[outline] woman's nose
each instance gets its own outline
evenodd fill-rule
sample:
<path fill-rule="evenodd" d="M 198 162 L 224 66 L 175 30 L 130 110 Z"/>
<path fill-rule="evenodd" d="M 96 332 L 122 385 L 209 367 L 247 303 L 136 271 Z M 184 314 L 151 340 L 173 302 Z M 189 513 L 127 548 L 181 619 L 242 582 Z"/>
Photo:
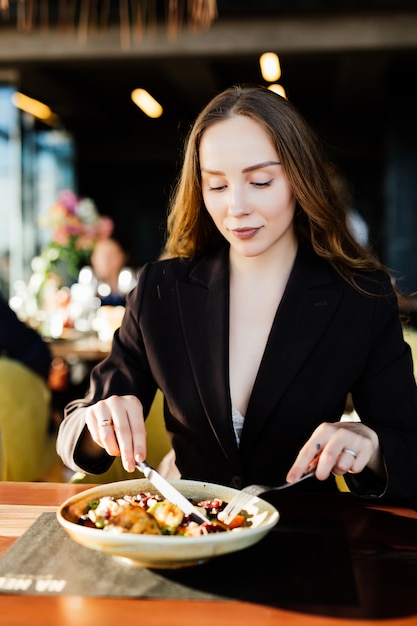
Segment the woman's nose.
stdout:
<path fill-rule="evenodd" d="M 230 191 L 228 210 L 228 214 L 234 217 L 239 217 L 237 216 L 248 214 L 250 211 L 246 202 L 245 201 L 244 195 L 240 189 L 234 189 Z"/>

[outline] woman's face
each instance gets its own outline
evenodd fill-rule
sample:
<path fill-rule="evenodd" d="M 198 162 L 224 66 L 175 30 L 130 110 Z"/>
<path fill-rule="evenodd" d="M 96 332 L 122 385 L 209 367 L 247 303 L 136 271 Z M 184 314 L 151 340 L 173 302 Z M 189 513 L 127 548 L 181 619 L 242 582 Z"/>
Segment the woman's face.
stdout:
<path fill-rule="evenodd" d="M 295 244 L 295 236 L 293 224 L 296 201 L 282 168 L 279 157 L 268 135 L 261 125 L 247 116 L 237 115 L 231 118 L 215 123 L 206 130 L 201 139 L 199 154 L 203 197 L 206 208 L 218 229 L 228 242 L 235 253 L 247 257 L 259 256 L 274 248 Z"/>
<path fill-rule="evenodd" d="M 104 282 L 113 280 L 118 278 L 119 274 L 126 262 L 126 255 L 122 248 L 115 240 L 109 239 L 98 240 L 96 244 L 91 257 L 91 263 L 96 277 Z"/>

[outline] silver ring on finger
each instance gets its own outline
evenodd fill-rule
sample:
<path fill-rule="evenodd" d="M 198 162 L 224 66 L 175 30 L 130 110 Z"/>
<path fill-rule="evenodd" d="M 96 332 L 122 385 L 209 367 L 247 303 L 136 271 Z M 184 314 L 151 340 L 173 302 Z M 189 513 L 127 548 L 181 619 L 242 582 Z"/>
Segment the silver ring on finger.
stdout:
<path fill-rule="evenodd" d="M 103 419 L 105 420 L 101 420 L 98 424 L 99 428 L 109 426 L 113 424 L 112 419 Z"/>
<path fill-rule="evenodd" d="M 355 460 L 356 459 L 358 455 L 357 455 L 356 451 L 353 450 L 349 448 L 345 448 L 344 447 L 343 452 L 348 454 L 352 456 Z"/>

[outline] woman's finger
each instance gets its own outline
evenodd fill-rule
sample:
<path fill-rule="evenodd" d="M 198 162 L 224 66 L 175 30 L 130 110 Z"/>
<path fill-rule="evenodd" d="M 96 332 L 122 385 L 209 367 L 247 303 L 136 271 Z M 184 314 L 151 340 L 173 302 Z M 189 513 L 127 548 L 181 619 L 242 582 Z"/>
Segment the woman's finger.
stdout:
<path fill-rule="evenodd" d="M 135 396 L 113 396 L 95 404 L 88 408 L 86 418 L 86 423 L 95 442 L 105 449 L 107 453 L 113 456 L 121 456 L 122 464 L 127 471 L 133 471 L 135 467 L 135 456 L 142 461 L 146 456 L 146 432 L 144 424 L 142 404 Z"/>

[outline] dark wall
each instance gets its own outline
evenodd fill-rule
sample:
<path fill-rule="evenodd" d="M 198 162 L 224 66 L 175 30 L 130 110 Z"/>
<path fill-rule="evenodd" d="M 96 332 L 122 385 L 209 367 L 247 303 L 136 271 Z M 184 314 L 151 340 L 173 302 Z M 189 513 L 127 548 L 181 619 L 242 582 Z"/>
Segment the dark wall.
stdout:
<path fill-rule="evenodd" d="M 402 72 L 398 71 L 393 77 L 386 137 L 386 170 L 384 179 L 385 201 L 384 228 L 383 239 L 386 262 L 389 267 L 393 268 L 396 280 L 401 289 L 407 292 L 417 291 L 417 130 L 416 116 L 417 106 L 417 98 L 412 87 L 413 76 L 404 67 Z"/>
<path fill-rule="evenodd" d="M 78 167 L 79 191 L 81 195 L 93 198 L 101 214 L 112 217 L 116 225 L 115 235 L 131 250 L 131 264 L 135 267 L 141 266 L 146 262 L 157 258 L 164 243 L 166 214 L 169 197 L 176 173 L 175 167 L 170 163 L 128 164 L 101 163 L 96 165 L 90 162 L 84 169 L 82 159 Z"/>

